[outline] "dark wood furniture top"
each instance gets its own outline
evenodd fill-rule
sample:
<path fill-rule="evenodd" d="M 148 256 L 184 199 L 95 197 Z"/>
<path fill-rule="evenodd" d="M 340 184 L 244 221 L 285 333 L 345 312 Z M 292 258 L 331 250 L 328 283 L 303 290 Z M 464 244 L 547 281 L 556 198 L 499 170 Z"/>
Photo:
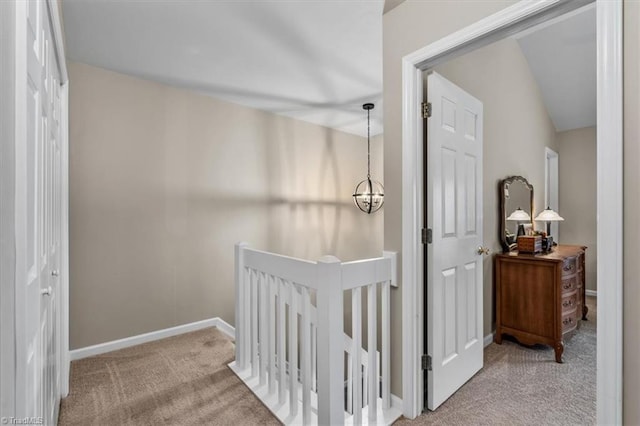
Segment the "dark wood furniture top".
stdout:
<path fill-rule="evenodd" d="M 554 347 L 556 362 L 562 362 L 562 353 L 564 349 L 563 336 L 577 329 L 580 319 L 585 319 L 588 312 L 585 302 L 585 246 L 558 245 L 552 252 L 543 254 L 526 254 L 514 252 L 495 255 L 496 315 L 496 343 L 501 344 L 503 334 L 511 335 L 521 343 L 528 345 L 545 344 Z"/>

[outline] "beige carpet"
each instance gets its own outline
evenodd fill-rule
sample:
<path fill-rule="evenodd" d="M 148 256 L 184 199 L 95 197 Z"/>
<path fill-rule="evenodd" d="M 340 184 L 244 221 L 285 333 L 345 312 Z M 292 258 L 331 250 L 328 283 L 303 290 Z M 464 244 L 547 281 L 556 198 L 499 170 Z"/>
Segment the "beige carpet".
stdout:
<path fill-rule="evenodd" d="M 62 401 L 59 425 L 233 425 L 278 424 L 277 420 L 226 366 L 234 357 L 234 346 L 230 339 L 216 329 L 211 328 L 73 362 L 71 368 L 70 395 Z M 428 412 L 412 421 L 402 419 L 396 424 L 481 425 L 586 425 L 595 423 L 596 397 L 596 340 L 595 301 L 590 297 L 589 321 L 583 322 L 581 328 L 566 344 L 563 364 L 554 363 L 553 349 L 543 346 L 528 348 L 506 340 L 500 345 L 492 344 L 485 349 L 485 367 L 435 412 Z"/>
<path fill-rule="evenodd" d="M 484 368 L 434 412 L 427 412 L 412 421 L 401 419 L 395 425 L 433 424 L 438 425 L 588 425 L 596 423 L 596 309 L 595 298 L 588 297 L 587 304 L 589 308 L 588 321 L 582 321 L 580 329 L 566 341 L 562 364 L 555 363 L 553 350 L 546 346 L 525 347 L 511 341 L 504 340 L 502 345 L 492 344 L 485 348 Z"/>
<path fill-rule="evenodd" d="M 202 330 L 101 355 L 71 362 L 70 395 L 62 401 L 59 420 L 60 425 L 232 425 L 280 424 L 226 365 L 234 359 L 234 346 L 230 339 L 215 328 Z"/>

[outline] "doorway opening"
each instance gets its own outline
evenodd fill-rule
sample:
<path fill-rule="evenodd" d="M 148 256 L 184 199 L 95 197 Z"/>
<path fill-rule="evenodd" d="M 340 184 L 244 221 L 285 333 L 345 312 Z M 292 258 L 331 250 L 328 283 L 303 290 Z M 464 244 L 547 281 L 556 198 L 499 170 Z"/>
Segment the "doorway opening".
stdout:
<path fill-rule="evenodd" d="M 420 182 L 423 171 L 423 146 L 419 143 L 423 136 L 423 125 L 419 112 L 423 87 L 422 72 L 434 68 L 448 59 L 487 45 L 552 18 L 584 6 L 585 2 L 557 2 L 541 4 L 525 4 L 521 2 L 429 45 L 403 58 L 403 321 L 403 391 L 406 417 L 414 417 L 421 412 L 423 406 L 422 349 L 424 341 L 423 328 L 423 293 L 421 285 L 424 275 L 421 262 L 425 255 L 425 246 L 420 243 L 424 199 Z M 616 253 L 621 253 L 622 221 L 622 195 L 619 189 L 622 179 L 622 120 L 621 1 L 597 2 L 598 90 L 597 133 L 597 204 L 598 218 L 597 241 L 599 253 L 597 277 L 607 276 L 611 286 L 598 292 L 599 317 L 598 330 L 618 330 L 614 333 L 599 334 L 598 344 L 597 421 L 603 423 L 619 423 L 621 419 L 621 361 L 617 355 L 621 352 L 621 313 L 615 309 L 620 304 L 622 287 L 622 264 Z M 605 62 L 602 56 L 603 52 L 614 52 Z"/>

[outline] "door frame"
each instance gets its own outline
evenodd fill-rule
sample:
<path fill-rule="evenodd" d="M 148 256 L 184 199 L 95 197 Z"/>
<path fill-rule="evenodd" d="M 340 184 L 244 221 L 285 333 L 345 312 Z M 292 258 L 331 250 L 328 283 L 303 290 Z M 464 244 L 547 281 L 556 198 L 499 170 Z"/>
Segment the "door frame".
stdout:
<path fill-rule="evenodd" d="M 7 417 L 15 413 L 15 386 L 14 331 L 15 309 L 14 303 L 15 263 L 16 258 L 15 239 L 15 142 L 14 134 L 15 112 L 15 12 L 16 6 L 14 2 L 0 2 L 0 69 L 0 91 L 3 95 L 0 100 L 0 293 L 0 417 Z"/>
<path fill-rule="evenodd" d="M 559 154 L 555 151 L 548 147 L 545 147 L 545 203 L 544 208 L 553 205 L 552 209 L 558 212 L 560 211 L 559 206 Z M 551 222 L 551 233 L 554 237 L 555 243 L 560 241 L 559 235 L 558 222 Z M 555 177 L 552 181 L 552 174 L 550 169 L 550 163 L 554 163 L 555 167 L 551 166 L 551 167 L 556 169 Z M 551 191 L 551 187 L 555 187 L 555 196 L 553 201 L 551 198 L 553 191 Z"/>
<path fill-rule="evenodd" d="M 69 131 L 69 80 L 66 59 L 66 52 L 64 42 L 64 34 L 62 30 L 62 13 L 60 9 L 61 3 L 57 0 L 46 0 L 51 15 L 54 44 L 59 66 L 61 90 L 60 94 L 61 104 L 61 115 L 60 119 L 61 133 L 61 203 L 62 207 L 61 218 L 61 231 L 60 282 L 58 298 L 59 303 L 58 310 L 59 315 L 58 346 L 60 352 L 58 370 L 60 374 L 60 391 L 61 397 L 66 397 L 69 392 L 70 356 L 69 345 Z"/>
<path fill-rule="evenodd" d="M 402 268 L 403 284 L 402 305 L 403 415 L 413 419 L 422 412 L 424 404 L 421 358 L 423 345 L 423 261 L 424 247 L 420 241 L 423 213 L 423 124 L 421 109 L 423 87 L 422 72 L 448 59 L 479 48 L 552 18 L 588 4 L 590 0 L 537 0 L 519 2 L 411 53 L 402 58 Z M 607 279 L 612 284 L 599 291 L 597 336 L 597 424 L 622 424 L 622 213 L 623 133 L 622 49 L 623 17 L 621 0 L 596 0 L 597 20 L 597 206 L 598 218 L 597 243 L 600 248 L 597 263 L 599 280 Z"/>

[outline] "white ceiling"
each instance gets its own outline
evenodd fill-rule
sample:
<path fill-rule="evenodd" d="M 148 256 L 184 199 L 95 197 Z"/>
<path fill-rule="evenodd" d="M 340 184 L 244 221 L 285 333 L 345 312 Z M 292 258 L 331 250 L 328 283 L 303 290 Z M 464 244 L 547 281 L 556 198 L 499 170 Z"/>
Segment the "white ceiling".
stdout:
<path fill-rule="evenodd" d="M 372 112 L 372 135 L 382 133 L 382 24 L 383 0 L 123 0 L 62 0 L 69 59 L 193 90 L 232 102 L 360 135 L 366 135 L 366 115 L 361 107 L 364 102 L 374 102 L 376 107 Z M 550 116 L 558 132 L 596 125 L 596 58 L 595 7 L 588 6 L 515 35 L 537 81 Z"/>
<path fill-rule="evenodd" d="M 540 25 L 518 35 L 516 37 L 542 93 L 543 98 L 551 119 L 558 132 L 596 125 L 596 10 L 593 4 Z"/>
<path fill-rule="evenodd" d="M 374 102 L 377 106 L 372 112 L 372 135 L 382 132 L 382 24 L 383 0 L 297 0 L 293 1 L 273 0 L 136 0 L 63 0 L 63 12 L 69 59 L 168 84 L 187 88 L 229 101 L 361 135 L 366 135 L 366 112 L 361 108 L 364 102 Z"/>

